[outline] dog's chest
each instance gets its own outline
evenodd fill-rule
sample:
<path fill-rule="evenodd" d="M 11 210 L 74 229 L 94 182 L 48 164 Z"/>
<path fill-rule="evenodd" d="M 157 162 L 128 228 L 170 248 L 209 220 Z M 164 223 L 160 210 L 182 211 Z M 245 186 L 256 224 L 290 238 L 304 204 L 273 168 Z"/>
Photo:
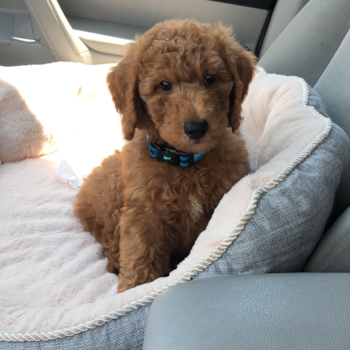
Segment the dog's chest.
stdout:
<path fill-rule="evenodd" d="M 161 181 L 162 185 L 158 183 L 157 196 L 159 200 L 158 205 L 158 210 L 172 217 L 181 224 L 181 222 L 188 220 L 193 223 L 201 221 L 208 211 L 208 206 L 206 205 L 210 200 L 211 193 L 208 179 L 209 175 L 204 172 L 206 171 L 200 171 L 194 168 L 192 169 L 170 168 L 163 176 Z"/>
<path fill-rule="evenodd" d="M 201 219 L 200 218 L 203 214 L 203 206 L 196 201 L 192 201 L 194 202 L 191 202 L 191 212 L 190 214 L 193 219 L 197 220 Z"/>

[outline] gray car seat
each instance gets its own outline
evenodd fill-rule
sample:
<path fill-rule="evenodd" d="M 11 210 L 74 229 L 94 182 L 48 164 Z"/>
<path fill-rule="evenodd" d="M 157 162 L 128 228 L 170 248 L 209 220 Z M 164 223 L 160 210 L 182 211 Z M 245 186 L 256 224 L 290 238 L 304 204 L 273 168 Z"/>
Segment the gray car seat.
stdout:
<path fill-rule="evenodd" d="M 350 168 L 344 171 L 335 201 L 329 227 L 304 269 L 304 273 L 290 274 L 275 274 L 220 277 L 195 281 L 174 287 L 162 295 L 152 304 L 148 317 L 143 350 L 218 349 L 350 349 Z M 350 135 L 350 0 L 311 0 L 294 19 L 268 50 L 259 63 L 269 73 L 303 77 L 321 96 L 328 106 L 328 115 Z"/>

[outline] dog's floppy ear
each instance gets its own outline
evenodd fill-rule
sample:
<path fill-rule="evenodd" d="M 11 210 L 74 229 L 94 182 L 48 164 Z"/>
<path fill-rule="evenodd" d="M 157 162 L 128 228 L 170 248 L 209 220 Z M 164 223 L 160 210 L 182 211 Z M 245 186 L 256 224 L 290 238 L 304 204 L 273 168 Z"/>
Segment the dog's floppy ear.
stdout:
<path fill-rule="evenodd" d="M 138 89 L 138 64 L 135 57 L 137 45 L 136 43 L 130 43 L 126 55 L 115 67 L 111 69 L 107 76 L 107 83 L 115 105 L 116 111 L 122 115 L 122 121 L 121 121 L 123 133 L 126 140 L 130 140 L 133 138 L 138 116 L 141 114 L 141 101 Z"/>
<path fill-rule="evenodd" d="M 233 132 L 239 127 L 241 120 L 241 106 L 247 94 L 249 85 L 254 75 L 257 59 L 252 53 L 247 51 L 236 41 L 231 33 L 231 28 L 224 27 L 223 25 L 219 24 L 216 28 L 219 33 L 219 37 L 224 51 L 223 57 L 232 74 L 233 86 L 230 95 L 230 105 L 228 115 L 228 123 Z"/>
<path fill-rule="evenodd" d="M 248 92 L 249 85 L 253 77 L 257 60 L 255 56 L 250 52 L 245 51 L 237 42 L 239 46 L 239 50 L 235 50 L 236 55 L 235 56 L 232 64 L 233 68 L 233 82 L 234 84 L 230 94 L 230 106 L 228 114 L 229 125 L 231 126 L 233 132 L 238 129 L 241 122 L 241 109 L 243 101 L 246 96 Z M 237 55 L 237 51 L 239 52 Z"/>

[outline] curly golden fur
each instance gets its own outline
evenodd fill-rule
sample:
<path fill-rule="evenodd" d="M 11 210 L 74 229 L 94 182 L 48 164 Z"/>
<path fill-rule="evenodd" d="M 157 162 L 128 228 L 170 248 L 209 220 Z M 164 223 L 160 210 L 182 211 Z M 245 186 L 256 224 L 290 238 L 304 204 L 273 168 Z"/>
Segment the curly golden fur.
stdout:
<path fill-rule="evenodd" d="M 107 270 L 119 274 L 118 293 L 168 274 L 179 261 L 187 256 L 200 232 L 204 230 L 215 208 L 223 196 L 238 181 L 249 172 L 245 145 L 237 129 L 241 120 L 241 106 L 254 72 L 256 61 L 255 57 L 234 40 L 229 29 L 219 24 L 214 27 L 191 20 L 172 20 L 158 24 L 130 45 L 127 53 L 120 63 L 109 72 L 107 82 L 117 110 L 122 116 L 122 127 L 125 139 L 129 141 L 122 150 L 107 158 L 86 179 L 78 195 L 75 210 L 85 229 L 90 232 L 102 246 L 108 261 Z M 190 167 L 184 168 L 157 161 L 149 155 L 148 139 L 188 153 L 205 153 L 204 157 Z M 209 128 L 205 136 L 199 139 L 191 139 L 184 131 L 184 123 L 207 120 Z M 164 91 L 158 86 L 161 81 L 171 82 L 171 91 Z M 215 74 L 217 79 L 210 85 L 204 84 L 204 77 Z"/>

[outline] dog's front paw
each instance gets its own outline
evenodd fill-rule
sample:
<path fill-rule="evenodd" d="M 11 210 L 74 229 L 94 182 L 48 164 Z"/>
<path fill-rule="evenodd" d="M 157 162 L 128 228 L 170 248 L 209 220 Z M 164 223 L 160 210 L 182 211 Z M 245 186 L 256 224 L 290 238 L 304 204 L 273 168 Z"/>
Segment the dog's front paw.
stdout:
<path fill-rule="evenodd" d="M 117 293 L 121 293 L 136 286 L 136 284 L 134 285 L 131 283 L 127 283 L 127 281 L 120 281 L 117 287 Z"/>
<path fill-rule="evenodd" d="M 107 266 L 107 270 L 109 273 L 113 273 L 117 275 L 119 274 L 119 269 L 117 268 L 112 260 L 108 260 Z"/>
<path fill-rule="evenodd" d="M 117 289 L 117 293 L 120 293 L 140 285 L 143 284 L 151 282 L 158 278 L 164 276 L 157 274 L 157 275 L 149 273 L 145 275 L 145 271 L 141 271 L 134 271 L 133 277 L 129 275 L 125 275 L 122 271 L 119 275 L 119 281 Z M 139 273 L 143 276 L 138 275 L 138 273 L 136 272 L 141 272 Z"/>

